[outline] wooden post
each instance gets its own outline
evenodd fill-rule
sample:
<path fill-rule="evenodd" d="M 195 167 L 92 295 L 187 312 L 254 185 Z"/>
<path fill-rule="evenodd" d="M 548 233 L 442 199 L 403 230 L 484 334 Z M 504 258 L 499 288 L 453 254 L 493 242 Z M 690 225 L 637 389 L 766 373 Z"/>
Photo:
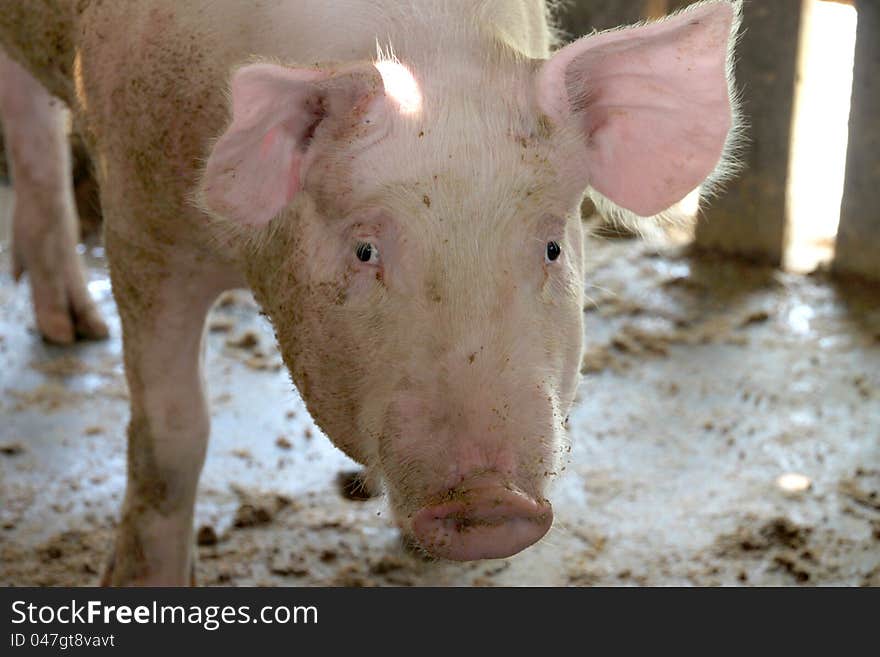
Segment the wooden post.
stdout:
<path fill-rule="evenodd" d="M 853 274 L 880 279 L 880 80 L 877 75 L 880 70 L 880 4 L 875 0 L 856 0 L 858 20 L 851 117 L 850 118 L 847 169 L 835 260 L 833 267 L 835 272 Z"/>
<path fill-rule="evenodd" d="M 587 2 L 573 2 L 564 4 L 559 14 L 559 24 L 569 38 L 575 39 L 597 30 L 601 31 L 623 25 L 636 23 L 644 19 L 646 8 L 646 2 L 655 2 L 655 0 L 591 0 Z"/>
<path fill-rule="evenodd" d="M 743 151 L 744 170 L 706 210 L 697 227 L 696 247 L 716 250 L 775 265 L 781 264 L 784 250 L 786 206 L 795 87 L 802 17 L 805 10 L 801 0 L 775 0 L 771 2 L 750 2 L 745 4 L 743 33 L 737 52 L 737 84 L 743 91 L 743 111 L 747 126 L 748 142 Z"/>
<path fill-rule="evenodd" d="M 645 18 L 652 19 L 661 18 L 670 12 L 670 0 L 644 0 L 643 5 L 643 15 Z"/>

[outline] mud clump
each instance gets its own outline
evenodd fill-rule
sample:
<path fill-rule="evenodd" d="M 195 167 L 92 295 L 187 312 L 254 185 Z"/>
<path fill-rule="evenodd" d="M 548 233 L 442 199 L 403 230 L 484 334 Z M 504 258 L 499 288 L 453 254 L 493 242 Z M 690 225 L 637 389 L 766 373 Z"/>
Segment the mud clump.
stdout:
<path fill-rule="evenodd" d="M 257 347 L 260 343 L 258 334 L 253 331 L 246 331 L 238 335 L 225 340 L 228 347 L 245 350 L 251 350 Z"/>
<path fill-rule="evenodd" d="M 276 552 L 270 556 L 268 567 L 271 573 L 277 575 L 283 576 L 304 577 L 308 576 L 310 572 L 305 559 L 302 555 L 295 552 Z"/>
<path fill-rule="evenodd" d="M 858 468 L 853 477 L 840 480 L 838 487 L 840 492 L 853 501 L 862 506 L 875 510 L 880 511 L 880 470 L 867 470 Z"/>
<path fill-rule="evenodd" d="M 252 504 L 242 504 L 236 512 L 233 524 L 237 528 L 245 528 L 258 526 L 267 524 L 272 521 L 274 514 L 271 510 L 263 506 L 256 506 Z"/>
<path fill-rule="evenodd" d="M 376 586 L 376 583 L 368 579 L 358 566 L 354 565 L 349 565 L 338 572 L 334 578 L 329 583 L 330 586 L 338 587 L 357 588 Z"/>
<path fill-rule="evenodd" d="M 261 345 L 260 335 L 255 331 L 247 330 L 237 335 L 229 337 L 225 342 L 226 347 L 234 349 L 243 364 L 254 371 L 280 371 L 283 367 L 283 363 L 272 348 L 264 349 Z M 222 330 L 229 331 L 231 327 Z"/>
<path fill-rule="evenodd" d="M 244 364 L 251 369 L 259 371 L 280 371 L 284 364 L 279 360 L 262 355 L 254 355 L 244 361 Z"/>
<path fill-rule="evenodd" d="M 72 355 L 65 355 L 52 360 L 31 364 L 32 368 L 48 376 L 63 377 L 70 377 L 84 374 L 90 371 L 90 368 L 80 359 Z"/>
<path fill-rule="evenodd" d="M 211 546 L 216 545 L 219 541 L 218 535 L 213 527 L 209 525 L 204 525 L 198 529 L 196 539 L 198 546 Z"/>
<path fill-rule="evenodd" d="M 370 565 L 370 573 L 374 575 L 386 575 L 395 571 L 398 571 L 407 567 L 407 563 L 401 559 L 390 555 L 385 555 Z"/>
<path fill-rule="evenodd" d="M 781 547 L 791 549 L 799 549 L 805 546 L 813 529 L 797 525 L 785 517 L 778 517 L 771 520 L 761 527 L 757 533 L 747 534 L 739 544 L 744 551 L 759 550 L 764 550 L 774 547 Z"/>
<path fill-rule="evenodd" d="M 76 531 L 68 531 L 50 539 L 47 543 L 37 550 L 41 560 L 45 564 L 50 563 L 69 556 L 88 553 L 89 547 L 82 532 Z"/>
<path fill-rule="evenodd" d="M 213 333 L 229 333 L 234 329 L 236 324 L 233 319 L 226 317 L 216 317 L 211 319 L 208 325 L 209 331 Z"/>
<path fill-rule="evenodd" d="M 52 412 L 64 407 L 82 403 L 83 395 L 76 393 L 65 388 L 62 384 L 53 381 L 29 390 L 8 390 L 9 395 L 18 403 L 12 408 L 16 412 L 35 409 L 47 412 Z"/>
<path fill-rule="evenodd" d="M 243 448 L 238 448 L 230 451 L 230 454 L 236 458 L 240 459 L 247 462 L 250 462 L 254 460 L 252 453 L 248 450 Z"/>
<path fill-rule="evenodd" d="M 773 560 L 774 564 L 793 576 L 799 583 L 806 583 L 810 581 L 812 574 L 807 561 L 812 561 L 808 555 L 805 559 L 791 553 L 782 553 L 774 556 Z"/>
<path fill-rule="evenodd" d="M 641 330 L 633 326 L 626 326 L 611 340 L 611 347 L 620 352 L 635 355 L 651 354 L 664 357 L 669 355 L 668 347 L 672 340 L 669 336 Z"/>
<path fill-rule="evenodd" d="M 769 312 L 765 310 L 758 310 L 746 315 L 739 324 L 742 328 L 757 324 L 761 324 L 767 322 L 771 316 Z"/>
<path fill-rule="evenodd" d="M 297 507 L 289 497 L 278 494 L 257 494 L 240 491 L 236 491 L 242 501 L 235 514 L 233 522 L 233 526 L 238 529 L 244 529 L 262 526 L 271 523 L 279 512 L 284 509 Z"/>
<path fill-rule="evenodd" d="M 616 371 L 621 371 L 625 368 L 620 367 L 618 362 L 610 352 L 608 347 L 594 347 L 585 350 L 582 361 L 581 368 L 581 374 L 592 374 L 601 372 L 612 367 Z"/>
<path fill-rule="evenodd" d="M 771 569 L 779 569 L 789 574 L 799 583 L 807 583 L 815 579 L 815 572 L 819 565 L 816 555 L 808 546 L 813 528 L 799 525 L 784 517 L 776 517 L 760 525 L 757 529 L 750 527 L 741 527 L 731 534 L 721 536 L 717 542 L 717 556 L 727 559 L 759 558 L 767 560 Z"/>
<path fill-rule="evenodd" d="M 90 582 L 90 578 L 98 574 L 103 568 L 108 546 L 112 543 L 109 527 L 94 527 L 86 531 L 74 530 L 61 533 L 53 536 L 43 543 L 27 550 L 22 550 L 8 546 L 0 551 L 0 560 L 4 565 L 1 582 L 5 585 L 12 585 L 16 582 L 25 581 L 34 586 L 82 586 Z"/>
<path fill-rule="evenodd" d="M 25 446 L 20 443 L 17 442 L 13 443 L 7 443 L 0 445 L 0 454 L 10 457 L 17 456 L 25 452 L 26 450 Z"/>

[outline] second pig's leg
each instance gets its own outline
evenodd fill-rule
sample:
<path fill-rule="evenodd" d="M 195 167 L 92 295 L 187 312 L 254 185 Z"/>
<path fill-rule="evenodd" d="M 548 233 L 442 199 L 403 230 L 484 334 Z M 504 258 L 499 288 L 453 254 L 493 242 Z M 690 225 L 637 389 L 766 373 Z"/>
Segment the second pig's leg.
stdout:
<path fill-rule="evenodd" d="M 13 217 L 13 273 L 16 278 L 28 272 L 37 325 L 42 335 L 51 342 L 71 343 L 78 337 L 94 339 L 107 337 L 108 329 L 88 292 L 80 259 L 76 251 L 78 236 L 78 218 L 72 189 L 71 156 L 67 133 L 68 111 L 61 101 L 51 96 L 30 74 L 0 51 L 0 114 L 3 124 L 7 152 L 16 195 Z"/>

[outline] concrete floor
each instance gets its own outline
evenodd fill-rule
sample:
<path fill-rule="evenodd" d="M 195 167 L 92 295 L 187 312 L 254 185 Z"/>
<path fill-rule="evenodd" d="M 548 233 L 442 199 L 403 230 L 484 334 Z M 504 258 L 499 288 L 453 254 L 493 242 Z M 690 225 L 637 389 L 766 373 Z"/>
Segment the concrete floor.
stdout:
<path fill-rule="evenodd" d="M 341 494 L 337 474 L 356 468 L 315 428 L 281 365 L 268 328 L 247 293 L 229 294 L 212 315 L 207 367 L 214 426 L 196 512 L 200 543 L 196 577 L 205 585 L 880 585 L 880 290 L 864 285 L 837 287 L 821 276 L 801 277 L 726 261 L 690 259 L 679 249 L 629 241 L 589 242 L 586 375 L 570 423 L 574 443 L 570 465 L 551 493 L 557 519 L 549 535 L 536 546 L 510 559 L 468 564 L 428 562 L 404 548 L 381 498 L 354 502 Z M 99 247 L 88 250 L 90 285 L 111 323 L 112 340 L 62 349 L 44 344 L 35 333 L 26 285 L 14 286 L 9 275 L 8 242 L 0 242 L 0 543 L 0 583 L 7 585 L 93 585 L 107 557 L 124 484 L 127 401 L 120 355 L 119 327 Z M 809 487 L 799 493 L 781 489 L 778 476 L 802 474 Z M 238 339 L 251 330 L 258 336 L 255 346 Z M 10 195 L 0 189 L 0 216 Z"/>

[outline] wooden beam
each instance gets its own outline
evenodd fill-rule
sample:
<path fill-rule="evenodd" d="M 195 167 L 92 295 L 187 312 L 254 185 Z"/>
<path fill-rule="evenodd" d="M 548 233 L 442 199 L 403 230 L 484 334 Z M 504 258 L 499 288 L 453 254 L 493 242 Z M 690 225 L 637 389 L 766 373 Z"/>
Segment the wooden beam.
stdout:
<path fill-rule="evenodd" d="M 880 80 L 877 75 L 880 70 L 880 5 L 874 0 L 856 0 L 858 23 L 846 177 L 834 268 L 837 273 L 856 274 L 880 280 Z"/>
<path fill-rule="evenodd" d="M 600 31 L 620 26 L 638 22 L 643 19 L 646 6 L 646 0 L 591 0 L 587 2 L 573 2 L 563 4 L 559 14 L 559 24 L 566 34 L 573 39 L 589 34 L 595 30 Z"/>
<path fill-rule="evenodd" d="M 795 87 L 802 19 L 805 10 L 802 0 L 774 0 L 774 2 L 751 2 L 745 4 L 743 32 L 737 52 L 736 76 L 738 85 L 743 91 L 743 112 L 747 127 L 747 141 L 743 153 L 744 169 L 719 197 L 710 204 L 697 227 L 695 246 L 740 256 L 774 265 L 782 264 L 786 222 L 786 206 Z"/>
<path fill-rule="evenodd" d="M 670 4 L 669 0 L 644 0 L 643 15 L 645 18 L 652 19 L 661 18 L 670 12 Z"/>

